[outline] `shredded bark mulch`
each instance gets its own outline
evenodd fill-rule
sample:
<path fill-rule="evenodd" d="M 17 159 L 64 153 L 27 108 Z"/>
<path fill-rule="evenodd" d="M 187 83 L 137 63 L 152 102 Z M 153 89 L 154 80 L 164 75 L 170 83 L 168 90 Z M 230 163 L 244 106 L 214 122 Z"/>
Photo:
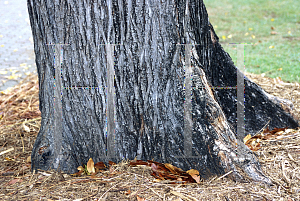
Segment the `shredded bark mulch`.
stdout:
<path fill-rule="evenodd" d="M 170 180 L 174 175 L 165 180 L 163 174 L 155 171 L 161 164 L 147 163 L 136 161 L 123 161 L 118 164 L 111 163 L 109 167 L 98 169 L 95 161 L 96 173 L 89 173 L 94 164 L 83 167 L 80 174 L 70 175 L 55 171 L 45 171 L 31 172 L 30 158 L 32 147 L 40 127 L 40 116 L 38 94 L 38 80 L 36 75 L 30 75 L 18 85 L 0 94 L 0 182 L 0 200 L 125 200 L 172 200 L 176 201 L 185 200 L 189 201 L 208 200 L 300 200 L 300 129 L 279 129 L 275 131 L 265 130 L 255 136 L 250 136 L 244 140 L 246 145 L 254 151 L 258 157 L 265 174 L 273 181 L 274 185 L 270 186 L 252 181 L 245 183 L 235 182 L 225 177 L 229 174 L 204 180 L 200 179 L 194 182 L 187 182 L 178 176 L 175 180 Z M 300 118 L 300 90 L 299 83 L 287 83 L 278 78 L 274 79 L 247 73 L 247 77 L 259 85 L 266 91 L 271 94 L 291 101 L 294 105 L 292 109 L 293 115 Z M 174 167 L 165 164 L 165 167 L 173 171 Z"/>

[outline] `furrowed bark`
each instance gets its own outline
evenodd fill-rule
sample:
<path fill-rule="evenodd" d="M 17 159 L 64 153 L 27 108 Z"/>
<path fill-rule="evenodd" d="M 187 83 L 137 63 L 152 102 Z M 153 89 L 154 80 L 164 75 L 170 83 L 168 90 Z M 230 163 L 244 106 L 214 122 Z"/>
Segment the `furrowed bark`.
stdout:
<path fill-rule="evenodd" d="M 223 174 L 232 170 L 231 178 L 242 181 L 244 177 L 242 172 L 246 172 L 254 180 L 271 183 L 269 179 L 262 173 L 257 158 L 242 142 L 243 136 L 237 135 L 236 122 L 236 89 L 225 90 L 212 88 L 218 86 L 237 86 L 237 68 L 218 42 L 218 38 L 209 22 L 207 12 L 202 0 L 176 1 L 149 1 L 139 2 L 122 0 L 92 1 L 83 0 L 78 2 L 69 0 L 63 2 L 47 0 L 42 1 L 28 0 L 28 7 L 33 35 L 40 90 L 40 108 L 42 115 L 41 127 L 32 152 L 32 169 L 58 169 L 72 173 L 90 158 L 97 162 L 112 160 L 117 163 L 123 159 L 139 159 L 170 163 L 185 170 L 197 168 L 203 178 Z M 279 104 L 272 101 L 264 91 L 245 77 L 245 134 L 258 132 L 270 119 L 269 127 L 297 127 L 298 123 L 289 113 L 284 111 Z M 58 54 L 62 58 L 60 76 L 57 68 Z M 61 79 L 61 95 L 55 84 Z M 61 108 L 61 120 L 57 120 L 58 109 Z M 61 46 L 61 53 L 57 48 L 55 53 L 54 48 Z"/>

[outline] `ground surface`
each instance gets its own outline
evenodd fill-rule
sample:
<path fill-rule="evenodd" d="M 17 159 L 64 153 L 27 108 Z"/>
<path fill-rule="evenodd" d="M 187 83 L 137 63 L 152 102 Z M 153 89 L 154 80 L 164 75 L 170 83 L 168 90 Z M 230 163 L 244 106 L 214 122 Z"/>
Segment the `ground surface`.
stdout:
<path fill-rule="evenodd" d="M 33 75 L 19 85 L 9 91 L 0 94 L 0 184 L 0 200 L 128 200 L 196 200 L 300 200 L 300 135 L 299 130 L 285 130 L 285 132 L 277 132 L 267 136 L 261 137 L 250 143 L 252 147 L 259 148 L 256 153 L 262 166 L 263 171 L 274 182 L 274 186 L 269 186 L 247 180 L 247 183 L 237 183 L 223 176 L 196 183 L 183 184 L 178 181 L 174 182 L 166 180 L 158 180 L 150 175 L 152 171 L 151 167 L 143 166 L 132 167 L 128 161 L 114 165 L 91 176 L 84 175 L 77 177 L 52 171 L 42 171 L 30 173 L 30 156 L 32 147 L 40 126 L 40 113 L 38 109 L 38 90 L 37 77 Z M 294 103 L 293 114 L 299 117 L 300 88 L 298 83 L 285 83 L 279 79 L 273 79 L 255 75 L 247 74 L 247 76 L 271 93 L 290 100 Z"/>

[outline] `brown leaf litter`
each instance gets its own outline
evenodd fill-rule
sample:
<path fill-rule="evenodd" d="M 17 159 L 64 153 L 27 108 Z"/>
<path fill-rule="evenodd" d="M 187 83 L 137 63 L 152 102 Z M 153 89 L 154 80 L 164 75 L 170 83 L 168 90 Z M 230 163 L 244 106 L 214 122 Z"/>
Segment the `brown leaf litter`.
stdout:
<path fill-rule="evenodd" d="M 211 178 L 206 181 L 200 180 L 192 169 L 190 172 L 197 181 L 196 183 L 183 183 L 179 179 L 175 182 L 165 178 L 165 172 L 157 171 L 164 166 L 139 164 L 135 166 L 129 164 L 134 161 L 123 161 L 118 164 L 110 163 L 109 168 L 97 160 L 94 165 L 90 162 L 89 166 L 90 172 L 94 171 L 92 167 L 94 166 L 96 171 L 89 175 L 74 176 L 55 171 L 41 171 L 30 173 L 30 156 L 33 144 L 40 127 L 40 112 L 38 106 L 38 77 L 32 74 L 17 86 L 5 92 L 0 94 L 0 182 L 1 186 L 0 193 L 0 200 L 124 200 L 172 200 L 176 201 L 183 200 L 191 201 L 206 200 L 300 200 L 300 135 L 299 130 L 287 129 L 274 132 L 265 130 L 250 138 L 246 139 L 246 143 L 257 149 L 254 153 L 257 155 L 264 173 L 274 182 L 275 186 L 268 186 L 264 184 L 250 181 L 246 183 L 238 183 L 231 180 L 226 177 L 230 172 L 225 175 Z M 290 100 L 294 105 L 292 111 L 296 117 L 300 117 L 300 90 L 299 83 L 284 83 L 279 78 L 274 79 L 252 74 L 245 74 L 252 80 L 259 85 L 269 93 L 278 97 Z M 164 167 L 174 174 L 177 170 L 175 166 L 165 165 Z M 255 147 L 259 142 L 259 148 Z"/>

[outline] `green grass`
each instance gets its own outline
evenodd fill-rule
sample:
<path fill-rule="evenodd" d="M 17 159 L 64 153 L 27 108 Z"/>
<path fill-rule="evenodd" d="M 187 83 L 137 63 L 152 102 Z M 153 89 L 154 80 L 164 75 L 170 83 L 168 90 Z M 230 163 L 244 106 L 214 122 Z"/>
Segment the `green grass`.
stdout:
<path fill-rule="evenodd" d="M 216 32 L 219 37 L 223 47 L 231 56 L 236 64 L 236 46 L 228 43 L 245 43 L 253 45 L 245 45 L 245 71 L 259 74 L 264 73 L 269 77 L 281 77 L 283 81 L 300 82 L 300 1 L 288 0 L 237 0 L 233 1 L 225 0 L 204 0 L 208 13 L 210 21 L 214 27 Z M 274 35 L 271 34 L 272 31 L 278 33 Z"/>

